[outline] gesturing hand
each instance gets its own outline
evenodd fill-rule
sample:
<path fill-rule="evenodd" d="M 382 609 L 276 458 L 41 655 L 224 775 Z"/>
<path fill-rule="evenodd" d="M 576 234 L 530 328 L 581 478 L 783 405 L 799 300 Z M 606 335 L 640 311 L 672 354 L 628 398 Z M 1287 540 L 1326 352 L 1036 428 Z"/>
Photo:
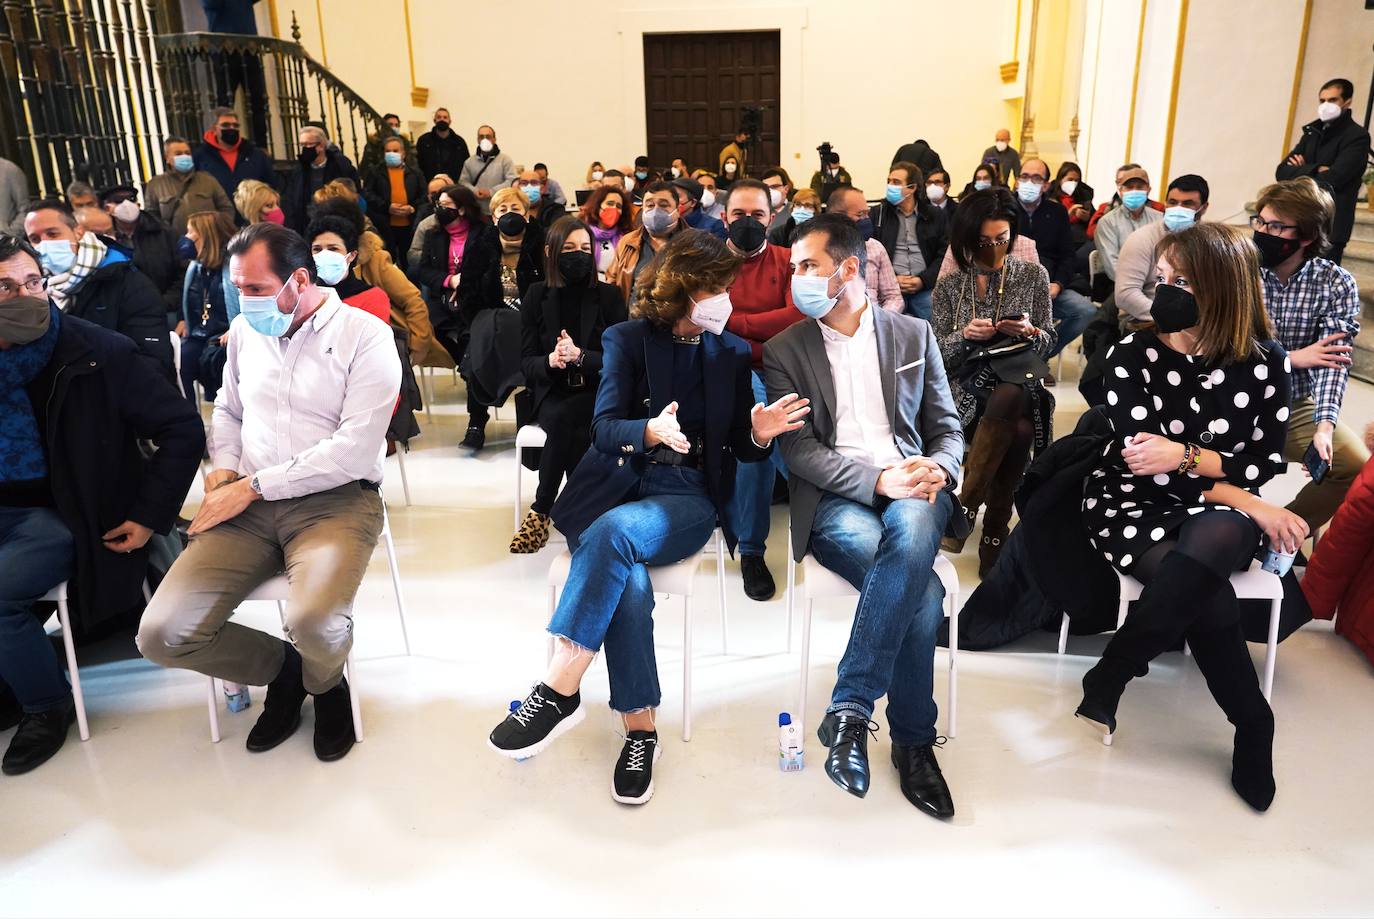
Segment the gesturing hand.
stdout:
<path fill-rule="evenodd" d="M 1122 455 L 1131 473 L 1139 476 L 1154 475 L 1176 471 L 1181 463 L 1186 449 L 1183 445 L 1157 434 L 1143 432 L 1133 435 L 1128 445 L 1123 448 Z"/>
<path fill-rule="evenodd" d="M 894 499 L 923 498 L 934 504 L 938 494 L 947 484 L 947 477 L 943 469 L 930 458 L 922 456 L 908 457 L 897 464 L 888 465 L 880 475 L 875 490 L 880 495 Z"/>
<path fill-rule="evenodd" d="M 1289 353 L 1290 362 L 1295 369 L 1336 368 L 1351 365 L 1350 355 L 1353 349 L 1345 340 L 1347 336 L 1343 333 L 1337 333 L 1320 339 L 1312 344 Z"/>
<path fill-rule="evenodd" d="M 126 521 L 103 535 L 102 540 L 107 549 L 118 552 L 129 553 L 145 545 L 152 535 L 151 529 L 131 520 Z"/>
<path fill-rule="evenodd" d="M 221 523 L 234 517 L 241 513 L 260 496 L 252 489 L 249 479 L 243 478 L 210 491 L 206 495 L 198 512 L 188 528 L 188 535 L 194 536 L 207 531 Z"/>
<path fill-rule="evenodd" d="M 661 413 L 647 422 L 644 437 L 646 449 L 662 444 L 678 452 L 684 454 L 690 452 L 690 442 L 682 432 L 676 417 L 679 404 L 675 401 L 665 406 Z"/>
<path fill-rule="evenodd" d="M 782 397 L 767 407 L 761 402 L 756 404 L 751 411 L 751 424 L 754 440 L 761 445 L 766 445 L 779 434 L 800 429 L 804 423 L 803 419 L 810 412 L 809 400 L 792 393 Z"/>
<path fill-rule="evenodd" d="M 996 332 L 996 328 L 990 320 L 982 318 L 973 318 L 963 331 L 963 337 L 968 340 L 985 341 L 993 337 Z"/>

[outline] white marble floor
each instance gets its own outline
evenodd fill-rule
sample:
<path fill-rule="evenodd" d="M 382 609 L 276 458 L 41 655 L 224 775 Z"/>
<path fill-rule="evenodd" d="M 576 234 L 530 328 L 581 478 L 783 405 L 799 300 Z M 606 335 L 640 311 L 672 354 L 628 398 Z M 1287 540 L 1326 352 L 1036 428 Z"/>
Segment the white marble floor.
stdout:
<path fill-rule="evenodd" d="M 811 723 L 806 771 L 784 775 L 776 768 L 776 714 L 795 705 L 797 657 L 784 653 L 785 602 L 750 603 L 729 565 L 730 657 L 721 657 L 714 591 L 705 591 L 698 617 L 694 739 L 680 741 L 681 610 L 675 600 L 659 607 L 660 665 L 665 693 L 657 796 L 644 808 L 619 807 L 608 797 L 610 767 L 618 748 L 599 664 L 584 686 L 593 717 L 534 761 L 514 764 L 487 751 L 484 735 L 542 671 L 547 559 L 509 556 L 513 461 L 510 418 L 492 425 L 494 445 L 475 459 L 459 456 L 460 396 L 441 376 L 435 419 L 408 462 L 414 505 L 404 508 L 393 459 L 387 490 L 407 596 L 413 656 L 405 658 L 383 555 L 378 553 L 358 600 L 357 653 L 367 739 L 339 764 L 320 764 L 310 751 L 310 713 L 300 734 L 270 754 L 250 756 L 241 744 L 258 710 L 223 716 L 224 742 L 208 742 L 203 678 L 96 649 L 84 670 L 93 733 L 29 776 L 0 779 L 0 914 L 133 916 L 598 915 L 894 915 L 1177 916 L 1349 915 L 1374 913 L 1374 800 L 1368 776 L 1374 753 L 1374 673 L 1326 624 L 1311 624 L 1281 646 L 1276 687 L 1278 796 L 1269 814 L 1254 815 L 1228 788 L 1230 732 L 1190 660 L 1169 654 L 1124 697 L 1118 741 L 1106 749 L 1072 719 L 1080 678 L 1102 646 L 1102 638 L 1073 639 L 1064 658 L 1054 654 L 1054 635 L 1036 635 L 1000 652 L 961 656 L 959 735 L 939 754 L 959 809 L 949 826 L 923 817 L 900 797 L 884 731 L 873 745 L 875 788 L 862 802 L 837 790 L 822 773 Z M 809 709 L 822 711 L 852 608 L 838 600 L 818 606 Z M 785 509 L 776 507 L 769 563 L 782 582 Z M 1363 385 L 1353 395 L 1347 417 L 1368 420 L 1374 400 Z M 1062 431 L 1082 406 L 1071 386 L 1060 385 Z M 242 619 L 272 628 L 275 609 L 249 603 Z M 971 553 L 957 562 L 967 585 L 977 571 Z"/>

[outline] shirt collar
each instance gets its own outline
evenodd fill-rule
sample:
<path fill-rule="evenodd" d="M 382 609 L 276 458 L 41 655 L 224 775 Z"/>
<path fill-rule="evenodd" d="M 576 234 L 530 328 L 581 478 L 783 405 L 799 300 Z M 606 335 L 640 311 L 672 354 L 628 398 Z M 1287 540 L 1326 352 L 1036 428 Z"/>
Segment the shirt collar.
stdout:
<path fill-rule="evenodd" d="M 860 315 L 859 327 L 853 336 L 849 336 L 832 328 L 821 320 L 814 320 L 820 328 L 824 340 L 833 342 L 848 343 L 859 341 L 867 337 L 873 333 L 873 308 L 871 303 L 866 297 L 863 311 Z"/>
<path fill-rule="evenodd" d="M 325 300 L 306 323 L 311 324 L 313 331 L 320 331 L 339 311 L 342 307 L 342 303 L 335 289 L 321 286 L 321 290 L 325 291 Z"/>

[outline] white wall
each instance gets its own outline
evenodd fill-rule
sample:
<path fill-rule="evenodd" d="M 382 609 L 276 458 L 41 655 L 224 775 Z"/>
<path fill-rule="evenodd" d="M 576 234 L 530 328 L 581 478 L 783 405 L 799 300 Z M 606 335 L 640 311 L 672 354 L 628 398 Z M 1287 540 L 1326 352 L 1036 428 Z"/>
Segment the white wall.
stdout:
<path fill-rule="evenodd" d="M 892 153 L 901 144 L 923 136 L 939 151 L 961 187 L 998 128 L 1019 129 L 1007 123 L 998 66 L 1013 43 L 1016 0 L 974 0 L 935 4 L 891 0 L 852 2 L 740 0 L 700 8 L 653 0 L 594 3 L 583 0 L 528 0 L 519 4 L 410 0 L 417 84 L 430 88 L 429 109 L 411 107 L 404 18 L 399 0 L 323 0 L 323 48 L 332 70 L 378 109 L 396 112 L 422 130 L 435 106 L 446 105 L 471 145 L 479 122 L 492 123 L 502 147 L 521 163 L 545 162 L 568 189 L 580 184 L 588 162 L 625 163 L 646 148 L 641 38 L 645 32 L 779 29 L 781 33 L 781 163 L 803 184 L 815 167 L 815 145 L 830 139 L 859 185 L 872 193 L 883 183 Z M 321 32 L 312 2 L 277 0 L 279 26 L 288 31 L 293 2 L 307 51 L 321 59 Z M 929 28 L 933 16 L 945 20 L 944 38 L 924 42 L 909 40 Z M 979 39 L 969 41 L 971 24 L 977 24 Z"/>
<path fill-rule="evenodd" d="M 1082 83 L 1079 106 L 1080 132 L 1078 161 L 1084 172 L 1084 178 L 1095 190 L 1099 202 L 1107 200 L 1114 194 L 1114 172 L 1126 160 L 1128 123 L 1142 0 L 1089 0 L 1083 48 Z"/>
<path fill-rule="evenodd" d="M 1303 125 L 1315 119 L 1318 93 L 1322 84 L 1335 77 L 1344 77 L 1354 83 L 1353 112 L 1356 120 L 1362 121 L 1369 94 L 1371 71 L 1374 66 L 1374 11 L 1365 10 L 1363 0 L 1313 0 L 1306 53 L 1299 88 L 1297 104 L 1290 135 L 1292 143 L 1296 143 Z"/>

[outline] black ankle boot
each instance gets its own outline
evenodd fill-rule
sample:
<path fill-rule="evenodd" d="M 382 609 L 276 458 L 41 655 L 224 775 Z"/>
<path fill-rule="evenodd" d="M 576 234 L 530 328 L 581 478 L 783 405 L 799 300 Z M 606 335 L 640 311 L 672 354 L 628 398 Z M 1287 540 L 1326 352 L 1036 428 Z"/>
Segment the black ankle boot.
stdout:
<path fill-rule="evenodd" d="M 301 719 L 301 708 L 307 695 L 302 682 L 302 659 L 291 643 L 284 641 L 285 658 L 280 672 L 268 685 L 262 712 L 247 738 L 246 747 L 251 752 L 266 752 L 288 739 L 299 727 Z"/>
<path fill-rule="evenodd" d="M 336 686 L 324 693 L 314 695 L 315 725 L 313 742 L 316 755 L 321 761 L 328 762 L 342 758 L 356 742 L 352 712 L 351 695 L 346 679 L 342 678 Z"/>
<path fill-rule="evenodd" d="M 1116 713 L 1120 699 L 1128 682 L 1136 675 L 1122 660 L 1104 657 L 1082 677 L 1083 698 L 1074 715 L 1103 733 L 1103 744 L 1111 745 L 1116 729 Z"/>
<path fill-rule="evenodd" d="M 1275 725 L 1272 711 L 1261 690 L 1239 623 L 1224 629 L 1204 633 L 1190 632 L 1188 639 L 1195 660 L 1220 708 L 1235 727 L 1232 784 L 1237 793 L 1255 810 L 1262 812 L 1269 808 L 1276 791 L 1272 762 L 1272 748 Z"/>
<path fill-rule="evenodd" d="M 74 702 L 70 699 L 53 709 L 34 714 L 23 713 L 18 728 L 4 756 L 0 770 L 6 775 L 19 775 L 37 768 L 57 753 L 65 743 L 70 727 L 76 720 Z"/>

